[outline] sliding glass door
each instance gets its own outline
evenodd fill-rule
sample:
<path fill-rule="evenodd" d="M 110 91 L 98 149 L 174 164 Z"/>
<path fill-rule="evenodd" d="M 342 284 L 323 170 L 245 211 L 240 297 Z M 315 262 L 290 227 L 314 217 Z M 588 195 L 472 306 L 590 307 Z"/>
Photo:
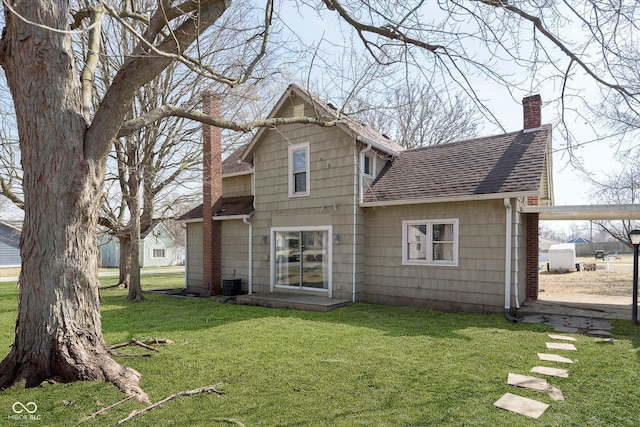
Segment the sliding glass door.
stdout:
<path fill-rule="evenodd" d="M 330 289 L 330 243 L 331 233 L 330 229 L 319 227 L 306 227 L 302 228 L 278 228 L 272 230 L 272 283 L 279 288 L 318 290 L 324 291 Z"/>

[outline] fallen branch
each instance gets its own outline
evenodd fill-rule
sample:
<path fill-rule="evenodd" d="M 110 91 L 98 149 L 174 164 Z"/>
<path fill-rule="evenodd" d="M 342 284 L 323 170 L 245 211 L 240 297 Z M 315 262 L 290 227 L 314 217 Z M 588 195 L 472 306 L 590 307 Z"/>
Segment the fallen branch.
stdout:
<path fill-rule="evenodd" d="M 173 341 L 170 340 L 165 338 L 150 338 L 152 339 L 148 339 L 144 342 L 147 344 L 173 344 Z"/>
<path fill-rule="evenodd" d="M 130 420 L 139 415 L 147 412 L 158 407 L 163 404 L 178 397 L 187 396 L 191 396 L 199 394 L 208 393 L 215 393 L 219 396 L 225 395 L 223 394 L 225 393 L 220 391 L 215 388 L 217 384 L 188 391 L 184 391 L 176 393 L 163 399 L 158 402 L 140 410 L 133 411 L 130 415 L 125 418 L 118 421 L 115 425 L 120 425 Z M 229 419 L 228 422 L 233 422 L 237 424 L 242 425 L 242 424 L 234 420 Z M 218 419 L 222 421 L 224 419 Z"/>
<path fill-rule="evenodd" d="M 121 404 L 126 402 L 132 399 L 133 397 L 134 396 L 129 396 L 124 399 L 113 404 L 107 407 L 103 408 L 96 412 L 81 420 L 80 423 L 87 421 L 96 417 L 104 413 L 110 409 Z"/>
<path fill-rule="evenodd" d="M 118 357 L 152 357 L 156 355 L 152 353 L 136 354 L 131 354 L 115 352 L 111 352 L 112 355 Z"/>
<path fill-rule="evenodd" d="M 160 353 L 160 350 L 145 344 L 135 339 L 132 339 L 127 342 L 110 346 L 110 349 L 113 350 L 119 348 L 126 347 L 124 346 L 134 345 L 156 352 Z"/>

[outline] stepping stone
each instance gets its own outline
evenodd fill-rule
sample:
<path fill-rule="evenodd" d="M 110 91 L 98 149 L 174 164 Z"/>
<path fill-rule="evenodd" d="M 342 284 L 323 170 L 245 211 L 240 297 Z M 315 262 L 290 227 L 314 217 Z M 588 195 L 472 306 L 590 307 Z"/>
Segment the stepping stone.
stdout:
<path fill-rule="evenodd" d="M 557 387 L 553 385 L 549 384 L 550 390 L 548 394 L 551 399 L 555 401 L 564 401 L 564 396 L 560 389 Z"/>
<path fill-rule="evenodd" d="M 531 369 L 531 372 L 539 374 L 546 375 L 563 378 L 568 378 L 569 374 L 569 371 L 565 369 L 554 368 L 550 367 L 539 366 L 535 366 L 535 367 Z"/>
<path fill-rule="evenodd" d="M 538 356 L 541 360 L 548 361 L 573 364 L 574 363 L 571 359 L 561 356 L 554 354 L 537 353 Z"/>
<path fill-rule="evenodd" d="M 517 374 L 509 373 L 507 383 L 512 386 L 526 388 L 543 392 L 548 392 L 549 388 L 548 384 L 546 380 L 541 378 Z"/>
<path fill-rule="evenodd" d="M 545 412 L 549 405 L 532 399 L 526 398 L 509 393 L 505 393 L 501 398 L 494 402 L 494 406 L 532 418 L 537 419 Z"/>
<path fill-rule="evenodd" d="M 549 349 L 560 350 L 577 351 L 577 349 L 574 344 L 566 343 L 558 343 L 549 342 L 545 343 L 547 348 Z"/>
<path fill-rule="evenodd" d="M 558 401 L 564 401 L 564 396 L 559 388 L 549 383 L 544 379 L 530 376 L 508 373 L 508 384 L 513 386 L 525 388 L 547 393 L 551 399 Z"/>
<path fill-rule="evenodd" d="M 556 340 L 575 341 L 577 341 L 576 338 L 568 336 L 560 335 L 548 334 L 548 337 Z"/>

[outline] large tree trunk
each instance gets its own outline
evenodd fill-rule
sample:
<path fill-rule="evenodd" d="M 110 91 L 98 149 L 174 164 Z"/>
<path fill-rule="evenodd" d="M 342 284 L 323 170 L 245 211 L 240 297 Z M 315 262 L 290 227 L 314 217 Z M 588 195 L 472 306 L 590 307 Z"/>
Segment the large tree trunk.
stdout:
<path fill-rule="evenodd" d="M 142 292 L 140 276 L 140 229 L 139 194 L 138 195 L 139 187 L 138 171 L 136 167 L 132 172 L 129 179 L 130 187 L 130 193 L 129 208 L 131 216 L 130 229 L 131 244 L 130 248 L 131 256 L 131 274 L 127 300 L 131 302 L 139 302 L 144 300 L 144 296 Z"/>
<path fill-rule="evenodd" d="M 14 101 L 18 126 L 24 178 L 25 214 L 21 245 L 22 268 L 20 275 L 19 301 L 14 343 L 9 353 L 0 365 L 0 389 L 26 379 L 26 387 L 33 387 L 50 378 L 63 382 L 104 379 L 113 383 L 126 393 L 134 395 L 140 400 L 149 401 L 139 386 L 140 376 L 136 371 L 121 366 L 113 360 L 102 334 L 98 294 L 96 229 L 99 197 L 104 177 L 106 149 L 103 155 L 87 155 L 85 136 L 87 124 L 82 114 L 81 92 L 73 60 L 69 36 L 24 23 L 5 7 L 6 28 L 0 47 L 0 63 L 4 68 Z M 41 0 L 30 0 L 12 3 L 26 19 L 54 28 L 66 28 L 67 13 L 66 3 Z"/>
<path fill-rule="evenodd" d="M 129 235 L 121 235 L 118 237 L 119 243 L 120 252 L 119 259 L 119 277 L 117 285 L 124 285 L 125 289 L 129 284 L 129 276 L 131 269 L 131 240 Z"/>

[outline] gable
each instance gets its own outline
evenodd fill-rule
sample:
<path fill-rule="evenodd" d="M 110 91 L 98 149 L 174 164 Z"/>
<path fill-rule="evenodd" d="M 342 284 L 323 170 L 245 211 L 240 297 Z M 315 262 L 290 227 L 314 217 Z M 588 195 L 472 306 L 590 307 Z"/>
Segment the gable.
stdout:
<path fill-rule="evenodd" d="M 328 121 L 337 120 L 336 127 L 357 140 L 389 155 L 396 155 L 405 149 L 386 136 L 372 129 L 352 118 L 339 112 L 335 107 L 322 101 L 316 96 L 293 84 L 287 88 L 268 116 L 268 118 L 286 117 L 318 117 Z M 256 147 L 260 142 L 267 128 L 260 128 L 241 156 L 242 162 L 250 162 Z M 302 125 L 306 127 L 318 127 L 315 125 Z"/>
<path fill-rule="evenodd" d="M 551 125 L 545 125 L 537 129 L 525 132 L 521 131 L 404 151 L 398 158 L 390 162 L 364 196 L 363 205 L 370 206 L 389 204 L 422 203 L 445 201 L 482 199 L 502 197 L 540 196 L 543 177 L 547 183 L 547 188 L 551 189 L 547 158 L 547 154 L 551 139 Z"/>

